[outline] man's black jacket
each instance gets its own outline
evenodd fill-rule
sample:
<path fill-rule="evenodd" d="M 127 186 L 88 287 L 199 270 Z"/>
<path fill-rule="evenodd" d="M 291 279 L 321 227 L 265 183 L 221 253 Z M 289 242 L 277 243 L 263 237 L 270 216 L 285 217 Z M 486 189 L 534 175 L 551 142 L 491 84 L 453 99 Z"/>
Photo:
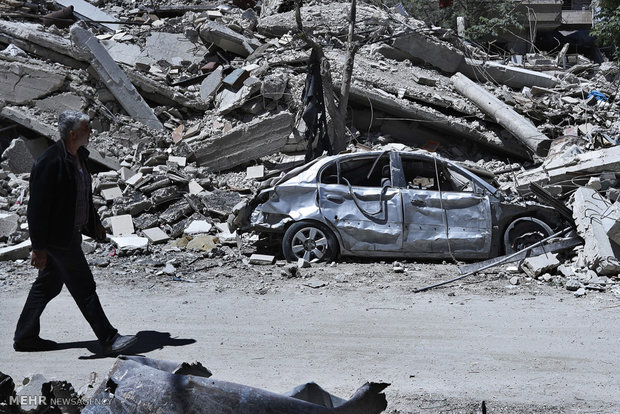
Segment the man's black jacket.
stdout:
<path fill-rule="evenodd" d="M 27 210 L 27 215 L 32 249 L 41 250 L 49 247 L 62 248 L 68 248 L 75 230 L 75 216 L 77 189 L 74 157 L 67 152 L 64 143 L 60 140 L 45 151 L 34 164 L 30 176 L 30 195 Z M 89 188 L 89 217 L 88 222 L 82 232 L 87 235 L 95 237 L 95 230 L 100 224 L 100 220 L 94 209 L 91 190 Z M 78 154 L 83 167 L 88 171 L 87 161 L 89 153 L 85 147 L 79 147 Z"/>

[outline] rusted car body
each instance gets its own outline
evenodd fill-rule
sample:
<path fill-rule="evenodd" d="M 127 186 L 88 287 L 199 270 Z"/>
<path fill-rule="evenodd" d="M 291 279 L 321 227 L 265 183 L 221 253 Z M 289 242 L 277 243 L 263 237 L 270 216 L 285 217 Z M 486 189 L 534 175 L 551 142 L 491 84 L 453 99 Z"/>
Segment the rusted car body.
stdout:
<path fill-rule="evenodd" d="M 323 157 L 296 169 L 281 178 L 271 187 L 263 190 L 243 208 L 238 209 L 235 220 L 237 229 L 273 235 L 282 240 L 284 257 L 290 260 L 304 259 L 309 261 L 334 260 L 338 255 L 425 258 L 483 259 L 515 251 L 552 234 L 562 220 L 551 208 L 535 203 L 511 203 L 494 187 L 475 174 L 457 164 L 426 151 L 412 152 L 386 151 L 356 153 Z"/>

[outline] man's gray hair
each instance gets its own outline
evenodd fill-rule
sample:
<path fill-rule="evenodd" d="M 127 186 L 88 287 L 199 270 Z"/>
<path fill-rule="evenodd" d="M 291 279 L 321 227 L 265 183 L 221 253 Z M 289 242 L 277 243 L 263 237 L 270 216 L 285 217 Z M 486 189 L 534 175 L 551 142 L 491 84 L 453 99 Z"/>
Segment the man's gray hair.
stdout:
<path fill-rule="evenodd" d="M 58 127 L 61 139 L 65 140 L 68 136 L 70 131 L 75 130 L 84 122 L 88 122 L 91 120 L 87 114 L 77 111 L 67 110 L 59 115 Z"/>

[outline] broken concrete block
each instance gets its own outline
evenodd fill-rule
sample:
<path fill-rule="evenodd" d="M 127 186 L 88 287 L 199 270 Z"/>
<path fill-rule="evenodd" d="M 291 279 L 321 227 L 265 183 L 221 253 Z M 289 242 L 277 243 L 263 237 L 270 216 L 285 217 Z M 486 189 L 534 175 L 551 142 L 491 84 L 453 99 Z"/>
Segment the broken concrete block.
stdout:
<path fill-rule="evenodd" d="M 210 138 L 199 144 L 199 148 L 194 149 L 195 158 L 198 164 L 219 171 L 231 168 L 252 160 L 278 152 L 286 143 L 292 129 L 293 116 L 288 112 L 284 111 L 275 115 L 260 119 L 256 119 L 246 124 L 240 126 L 221 136 Z M 228 154 L 223 158 L 221 154 Z"/>
<path fill-rule="evenodd" d="M 308 261 L 302 258 L 299 258 L 297 262 L 297 268 L 309 268 L 311 267 L 311 263 Z"/>
<path fill-rule="evenodd" d="M 127 180 L 133 176 L 136 175 L 136 172 L 126 167 L 121 167 L 118 171 L 118 173 L 121 179 L 127 183 Z"/>
<path fill-rule="evenodd" d="M 566 282 L 565 287 L 567 290 L 572 291 L 577 291 L 581 286 L 581 284 L 578 279 L 574 278 L 569 278 Z"/>
<path fill-rule="evenodd" d="M 35 99 L 43 97 L 63 87 L 66 76 L 63 71 L 48 69 L 43 65 L 36 66 L 21 62 L 10 62 L 0 61 L 0 95 L 6 103 L 20 105 L 27 103 Z"/>
<path fill-rule="evenodd" d="M 186 248 L 190 250 L 194 250 L 209 251 L 216 247 L 219 240 L 216 236 L 205 235 L 201 236 L 195 237 L 187 243 Z"/>
<path fill-rule="evenodd" d="M 137 173 L 132 175 L 127 179 L 125 179 L 125 183 L 133 187 L 136 187 L 142 183 L 145 179 L 144 174 L 140 172 Z"/>
<path fill-rule="evenodd" d="M 245 80 L 249 78 L 250 73 L 242 68 L 236 68 L 221 81 L 225 84 L 230 86 L 235 89 L 240 88 L 243 84 Z"/>
<path fill-rule="evenodd" d="M 559 81 L 555 76 L 543 72 L 535 71 L 519 67 L 505 65 L 501 63 L 493 61 L 485 61 L 466 58 L 464 63 L 457 70 L 473 80 L 478 80 L 481 73 L 498 83 L 506 85 L 516 89 L 521 89 L 526 86 L 531 87 L 553 88 Z"/>
<path fill-rule="evenodd" d="M 187 163 L 187 159 L 186 157 L 174 156 L 169 156 L 168 159 L 168 161 L 175 163 L 181 167 L 185 167 Z"/>
<path fill-rule="evenodd" d="M 276 260 L 275 256 L 258 254 L 252 254 L 249 261 L 250 264 L 261 265 L 270 265 L 274 264 Z"/>
<path fill-rule="evenodd" d="M 101 195 L 104 199 L 106 201 L 111 201 L 117 198 L 123 197 L 122 196 L 122 190 L 117 186 L 113 186 L 111 187 L 105 188 L 101 190 Z"/>
<path fill-rule="evenodd" d="M 603 228 L 608 238 L 620 246 L 620 203 L 617 201 L 607 209 L 602 216 L 602 222 Z"/>
<path fill-rule="evenodd" d="M 115 236 L 119 236 L 126 235 L 134 233 L 134 228 L 132 219 L 132 215 L 120 215 L 114 216 L 109 218 L 110 223 L 112 228 L 112 234 Z"/>
<path fill-rule="evenodd" d="M 196 195 L 201 193 L 206 190 L 196 181 L 195 180 L 191 180 L 188 184 L 189 193 L 193 195 Z"/>
<path fill-rule="evenodd" d="M 144 229 L 142 232 L 150 241 L 153 244 L 165 243 L 169 240 L 169 236 L 159 227 L 153 227 L 155 228 Z"/>
<path fill-rule="evenodd" d="M 63 93 L 61 94 L 56 94 L 50 97 L 35 101 L 36 107 L 42 110 L 54 113 L 59 115 L 61 113 L 67 110 L 74 110 L 72 111 L 84 112 L 86 103 L 85 100 L 81 97 L 72 93 Z"/>
<path fill-rule="evenodd" d="M 218 67 L 203 80 L 200 86 L 200 94 L 201 98 L 205 103 L 212 96 L 216 93 L 222 83 L 223 77 L 223 71 L 222 67 Z"/>
<path fill-rule="evenodd" d="M 264 177 L 265 171 L 264 166 L 262 165 L 256 165 L 258 166 L 253 166 L 247 167 L 246 172 L 246 178 L 251 179 L 260 178 Z"/>
<path fill-rule="evenodd" d="M 549 253 L 525 259 L 521 265 L 521 269 L 530 277 L 536 278 L 546 272 L 556 269 L 560 264 L 559 260 L 557 258 L 557 253 Z"/>
<path fill-rule="evenodd" d="M 26 143 L 23 139 L 19 138 L 12 140 L 9 146 L 2 154 L 2 159 L 5 160 L 9 170 L 15 174 L 28 173 L 30 172 L 35 160 Z"/>
<path fill-rule="evenodd" d="M 213 227 L 210 223 L 205 220 L 193 220 L 189 225 L 184 231 L 184 234 L 201 234 L 208 233 L 211 229 Z"/>
<path fill-rule="evenodd" d="M 277 100 L 281 99 L 284 95 L 287 86 L 288 80 L 287 76 L 283 74 L 272 74 L 264 77 L 261 87 L 261 94 L 264 98 L 268 99 Z"/>
<path fill-rule="evenodd" d="M 448 43 L 422 33 L 410 32 L 395 39 L 392 46 L 397 49 L 434 66 L 445 72 L 451 73 L 455 73 L 465 61 L 464 55 L 457 49 L 453 47 Z"/>
<path fill-rule="evenodd" d="M 217 46 L 225 50 L 243 57 L 249 56 L 260 44 L 257 40 L 246 37 L 238 33 L 219 23 L 212 21 L 207 21 L 200 26 L 199 32 L 200 36 L 206 44 L 214 43 Z"/>
<path fill-rule="evenodd" d="M 95 21 L 102 21 L 107 23 L 101 23 L 101 25 L 113 31 L 119 30 L 119 24 L 113 23 L 116 19 L 112 16 L 104 12 L 95 6 L 84 0 L 56 0 L 56 2 L 64 7 L 73 6 L 73 13 L 83 19 Z"/>
<path fill-rule="evenodd" d="M 611 205 L 599 194 L 593 190 L 585 187 L 581 187 L 574 193 L 573 210 L 573 214 L 579 235 L 584 239 L 584 244 L 583 257 L 588 268 L 593 270 L 599 275 L 606 275 L 617 274 L 620 270 L 620 260 L 617 259 L 619 254 L 617 245 L 612 245 L 603 225 L 603 217 Z"/>
<path fill-rule="evenodd" d="M 18 229 L 19 216 L 17 214 L 1 211 L 0 212 L 0 240 L 5 240 L 13 233 Z"/>
<path fill-rule="evenodd" d="M 216 99 L 218 103 L 218 114 L 225 114 L 234 110 L 242 107 L 254 94 L 260 90 L 261 81 L 252 77 L 245 80 L 242 87 L 238 91 L 234 92 L 227 89 L 222 90 L 218 95 Z"/>
<path fill-rule="evenodd" d="M 16 245 L 0 248 L 0 261 L 13 260 L 26 259 L 29 257 L 31 244 L 30 240 L 27 240 Z"/>
<path fill-rule="evenodd" d="M 71 29 L 71 39 L 82 52 L 90 57 L 90 63 L 106 86 L 107 86 L 130 116 L 136 120 L 154 129 L 158 130 L 165 129 L 154 113 L 137 91 L 125 73 L 111 57 L 104 47 L 98 41 L 91 32 L 74 24 Z"/>
<path fill-rule="evenodd" d="M 519 192 L 525 192 L 529 191 L 529 184 L 535 182 L 541 185 L 553 184 L 572 179 L 576 176 L 582 176 L 609 171 L 616 171 L 620 170 L 620 145 L 615 146 L 573 155 L 569 157 L 555 157 L 545 161 L 541 167 L 518 174 L 516 180 L 519 184 L 518 189 Z"/>
<path fill-rule="evenodd" d="M 134 235 L 127 235 L 123 236 L 114 236 L 110 237 L 111 241 L 116 245 L 118 249 L 123 250 L 147 249 L 149 240 L 145 237 L 141 237 Z"/>
<path fill-rule="evenodd" d="M 142 56 L 150 59 L 153 64 L 163 60 L 173 64 L 175 58 L 193 63 L 201 63 L 204 57 L 208 52 L 207 48 L 201 43 L 197 43 L 190 40 L 182 33 L 171 33 L 152 31 L 146 39 L 146 45 Z"/>

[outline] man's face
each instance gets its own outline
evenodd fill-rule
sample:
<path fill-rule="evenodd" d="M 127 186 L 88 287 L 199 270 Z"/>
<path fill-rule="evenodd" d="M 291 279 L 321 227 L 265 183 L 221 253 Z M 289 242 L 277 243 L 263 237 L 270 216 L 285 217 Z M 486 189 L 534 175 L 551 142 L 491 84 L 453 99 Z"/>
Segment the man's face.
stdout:
<path fill-rule="evenodd" d="M 70 131 L 74 136 L 75 142 L 78 148 L 82 146 L 87 146 L 89 142 L 89 138 L 91 130 L 90 121 L 83 121 L 76 130 Z"/>

